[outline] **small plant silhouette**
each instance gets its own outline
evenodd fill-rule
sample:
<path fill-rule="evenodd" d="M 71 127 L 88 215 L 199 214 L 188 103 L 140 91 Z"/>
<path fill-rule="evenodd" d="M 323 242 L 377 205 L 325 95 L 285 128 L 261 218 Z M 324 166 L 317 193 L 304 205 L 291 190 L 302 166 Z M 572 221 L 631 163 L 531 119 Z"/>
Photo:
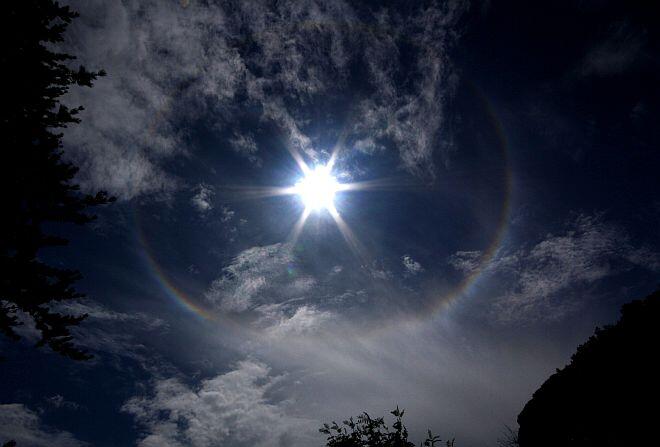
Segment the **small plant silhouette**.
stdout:
<path fill-rule="evenodd" d="M 415 447 L 415 444 L 408 440 L 408 431 L 403 422 L 405 410 L 397 408 L 389 413 L 395 418 L 390 430 L 383 417 L 373 418 L 365 412 L 355 418 L 351 417 L 343 421 L 341 425 L 334 421 L 330 424 L 323 424 L 319 431 L 327 436 L 327 447 Z M 434 447 L 444 442 L 429 429 L 427 438 L 420 447 Z M 445 441 L 446 447 L 454 447 L 454 439 Z"/>

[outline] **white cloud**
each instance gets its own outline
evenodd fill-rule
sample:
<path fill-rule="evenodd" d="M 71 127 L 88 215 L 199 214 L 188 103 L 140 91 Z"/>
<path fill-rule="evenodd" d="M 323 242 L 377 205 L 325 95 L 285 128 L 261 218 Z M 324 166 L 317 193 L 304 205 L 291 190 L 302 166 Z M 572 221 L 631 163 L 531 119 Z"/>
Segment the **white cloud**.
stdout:
<path fill-rule="evenodd" d="M 0 407 L 0 442 L 5 442 L 11 440 L 16 441 L 18 447 L 79 447 L 89 445 L 77 439 L 70 432 L 62 431 L 44 425 L 37 414 L 21 404 L 2 404 Z"/>
<path fill-rule="evenodd" d="M 83 167 L 81 171 L 83 186 L 92 188 L 103 187 L 125 200 L 140 194 L 168 191 L 178 186 L 178 181 L 164 169 L 163 165 L 169 158 L 187 153 L 180 127 L 183 120 L 190 119 L 205 111 L 204 101 L 209 99 L 222 104 L 232 98 L 244 69 L 242 62 L 235 49 L 227 46 L 226 19 L 222 8 L 212 5 L 204 6 L 194 3 L 185 8 L 159 1 L 134 2 L 108 2 L 98 0 L 85 2 L 73 2 L 73 8 L 81 13 L 81 17 L 74 22 L 68 34 L 66 50 L 78 56 L 81 63 L 93 68 L 104 68 L 109 76 L 98 80 L 93 89 L 74 89 L 66 99 L 68 103 L 85 105 L 81 124 L 70 128 L 65 134 L 67 153 Z"/>
<path fill-rule="evenodd" d="M 180 446 L 205 447 L 226 445 L 241 446 L 282 446 L 309 445 L 316 424 L 308 420 L 293 416 L 287 412 L 290 402 L 271 402 L 267 395 L 281 380 L 282 376 L 272 376 L 267 365 L 255 360 L 245 360 L 237 363 L 235 370 L 202 381 L 198 386 L 189 386 L 175 378 L 154 381 L 153 395 L 134 397 L 125 403 L 122 410 L 132 415 L 143 429 L 143 435 L 138 445 L 142 447 L 159 446 Z"/>
<path fill-rule="evenodd" d="M 416 275 L 424 271 L 423 267 L 420 263 L 416 261 L 409 255 L 403 255 L 402 258 L 402 262 L 405 269 L 408 275 Z"/>
<path fill-rule="evenodd" d="M 201 213 L 205 213 L 213 208 L 212 200 L 214 193 L 213 188 L 209 185 L 203 184 L 199 184 L 196 189 L 197 191 L 191 200 L 192 205 Z"/>

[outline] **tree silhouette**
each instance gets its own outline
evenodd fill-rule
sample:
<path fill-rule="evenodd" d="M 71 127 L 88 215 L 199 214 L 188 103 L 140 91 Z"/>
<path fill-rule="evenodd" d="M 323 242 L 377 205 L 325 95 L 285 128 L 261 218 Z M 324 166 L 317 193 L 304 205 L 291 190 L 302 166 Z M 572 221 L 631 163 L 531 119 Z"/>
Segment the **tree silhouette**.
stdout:
<path fill-rule="evenodd" d="M 637 300 L 623 306 L 620 320 L 614 325 L 596 330 L 595 335 L 577 349 L 569 365 L 553 374 L 535 393 L 518 417 L 519 428 L 518 439 L 520 447 L 571 446 L 588 446 L 657 445 L 657 407 L 660 397 L 660 363 L 657 358 L 660 351 L 660 289 L 643 300 Z"/>
<path fill-rule="evenodd" d="M 392 425 L 392 431 L 385 423 L 383 418 L 372 418 L 365 412 L 358 416 L 355 420 L 351 417 L 340 425 L 333 421 L 331 424 L 325 424 L 318 430 L 322 433 L 327 435 L 327 447 L 416 447 L 413 443 L 408 440 L 408 431 L 402 421 L 405 410 L 400 410 L 398 407 L 390 413 L 395 417 L 395 421 Z M 434 447 L 443 442 L 429 430 L 427 434 L 427 439 L 423 442 L 422 447 Z M 447 447 L 454 447 L 454 440 L 444 442 Z"/>
<path fill-rule="evenodd" d="M 31 318 L 41 335 L 38 346 L 48 345 L 55 351 L 74 359 L 87 359 L 90 355 L 74 347 L 69 327 L 80 323 L 84 316 L 62 315 L 51 308 L 52 303 L 83 297 L 72 286 L 81 277 L 78 271 L 58 268 L 42 262 L 38 256 L 41 248 L 66 245 L 67 240 L 46 232 L 44 226 L 53 223 L 86 224 L 94 218 L 85 212 L 88 207 L 114 201 L 103 192 L 92 195 L 82 194 L 73 180 L 78 168 L 62 159 L 62 135 L 57 130 L 79 122 L 77 115 L 82 107 L 70 108 L 60 103 L 60 98 L 73 85 L 91 87 L 94 80 L 105 73 L 87 71 L 82 65 L 75 71 L 66 65 L 74 56 L 53 51 L 52 45 L 62 41 L 64 31 L 76 13 L 52 0 L 23 0 L 6 3 L 2 31 L 3 46 L 0 57 L 5 78 L 0 131 L 4 157 L 0 170 L 0 194 L 4 211 L 0 224 L 0 331 L 13 340 L 20 338 L 14 329 L 20 324 L 19 314 Z"/>

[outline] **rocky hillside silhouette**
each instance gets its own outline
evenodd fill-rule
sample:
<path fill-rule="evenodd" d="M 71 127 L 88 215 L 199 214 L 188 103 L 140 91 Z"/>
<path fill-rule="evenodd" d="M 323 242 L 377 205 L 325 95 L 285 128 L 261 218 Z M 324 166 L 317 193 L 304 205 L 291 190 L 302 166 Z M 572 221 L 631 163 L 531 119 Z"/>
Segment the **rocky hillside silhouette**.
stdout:
<path fill-rule="evenodd" d="M 614 325 L 597 330 L 589 340 L 578 348 L 569 365 L 553 374 L 535 393 L 518 417 L 520 447 L 568 446 L 599 446 L 648 445 L 649 440 L 656 438 L 657 408 L 660 395 L 660 294 L 659 289 L 644 300 L 637 300 L 623 306 L 620 320 Z"/>

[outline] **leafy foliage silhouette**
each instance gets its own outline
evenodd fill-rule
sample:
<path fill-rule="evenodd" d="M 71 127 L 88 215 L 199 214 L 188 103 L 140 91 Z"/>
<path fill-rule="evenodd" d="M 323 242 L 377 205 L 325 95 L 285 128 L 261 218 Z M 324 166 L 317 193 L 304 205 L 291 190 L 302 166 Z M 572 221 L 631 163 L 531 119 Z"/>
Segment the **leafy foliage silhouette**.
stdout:
<path fill-rule="evenodd" d="M 83 297 L 72 286 L 81 277 L 78 271 L 55 267 L 42 262 L 38 255 L 41 248 L 67 245 L 67 240 L 48 233 L 43 227 L 57 223 L 71 223 L 82 225 L 95 218 L 84 211 L 89 207 L 114 201 L 104 191 L 91 195 L 82 194 L 73 180 L 79 168 L 62 160 L 62 135 L 57 130 L 79 122 L 78 114 L 83 107 L 69 108 L 59 101 L 72 85 L 91 87 L 94 80 L 105 72 L 91 72 L 81 66 L 75 71 L 66 65 L 74 56 L 52 51 L 52 45 L 62 41 L 64 32 L 76 13 L 52 0 L 22 0 L 6 3 L 0 59 L 6 81 L 0 124 L 4 159 L 0 169 L 0 193 L 5 215 L 0 221 L 0 329 L 9 339 L 19 340 L 15 327 L 20 326 L 19 314 L 31 318 L 41 337 L 38 346 L 48 345 L 52 350 L 76 360 L 91 358 L 87 353 L 75 347 L 69 328 L 80 323 L 86 316 L 64 315 L 53 310 L 52 303 Z"/>
<path fill-rule="evenodd" d="M 595 334 L 585 343 L 578 348 L 569 365 L 553 374 L 535 393 L 518 417 L 519 428 L 518 439 L 520 447 L 573 446 L 593 446 L 652 445 L 657 443 L 657 406 L 660 399 L 660 363 L 657 356 L 660 351 L 660 289 L 644 299 L 634 301 L 623 306 L 620 320 L 614 325 L 596 329 Z"/>
<path fill-rule="evenodd" d="M 512 428 L 505 424 L 505 430 L 501 437 L 497 441 L 497 445 L 500 447 L 518 447 L 519 445 L 518 431 Z"/>
<path fill-rule="evenodd" d="M 352 417 L 343 421 L 341 426 L 334 421 L 330 424 L 325 424 L 318 430 L 327 436 L 327 447 L 416 447 L 413 443 L 408 440 L 408 431 L 402 421 L 405 410 L 400 410 L 398 407 L 390 413 L 395 417 L 395 421 L 392 425 L 392 431 L 386 424 L 383 417 L 373 418 L 365 412 L 355 418 Z M 422 444 L 423 447 L 434 447 L 443 442 L 438 436 L 434 436 L 428 429 L 427 438 Z M 445 442 L 446 447 L 454 447 L 454 439 Z"/>

